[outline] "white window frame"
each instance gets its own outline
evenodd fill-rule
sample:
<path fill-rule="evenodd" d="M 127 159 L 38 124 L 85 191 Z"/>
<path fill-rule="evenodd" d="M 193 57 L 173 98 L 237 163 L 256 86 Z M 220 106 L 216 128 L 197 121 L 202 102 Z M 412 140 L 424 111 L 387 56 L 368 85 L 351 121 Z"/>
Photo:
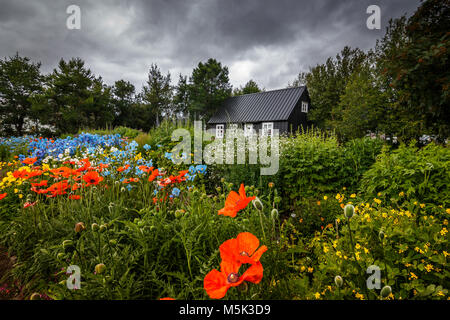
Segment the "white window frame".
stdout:
<path fill-rule="evenodd" d="M 304 101 L 302 101 L 301 110 L 302 112 L 307 113 L 308 111 L 308 102 Z"/>
<path fill-rule="evenodd" d="M 217 124 L 216 127 L 215 134 L 216 138 L 222 139 L 224 136 L 224 124 Z"/>
<path fill-rule="evenodd" d="M 262 134 L 265 136 L 272 136 L 273 131 L 273 127 L 274 123 L 272 122 L 263 122 L 262 125 Z"/>
<path fill-rule="evenodd" d="M 245 124 L 244 125 L 244 136 L 247 137 L 251 136 L 253 133 L 253 123 L 247 123 Z"/>

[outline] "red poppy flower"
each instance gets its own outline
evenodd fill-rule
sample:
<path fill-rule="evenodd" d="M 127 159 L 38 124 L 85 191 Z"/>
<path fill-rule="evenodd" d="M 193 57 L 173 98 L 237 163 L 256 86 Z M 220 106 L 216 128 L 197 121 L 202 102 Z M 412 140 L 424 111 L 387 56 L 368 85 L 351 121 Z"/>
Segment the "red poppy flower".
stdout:
<path fill-rule="evenodd" d="M 68 198 L 72 200 L 80 200 L 81 198 L 81 196 L 79 195 L 69 195 L 69 197 Z"/>
<path fill-rule="evenodd" d="M 89 171 L 89 172 L 84 175 L 83 174 L 83 179 L 87 184 L 87 186 L 93 185 L 97 185 L 99 182 L 103 181 L 103 177 L 99 176 L 98 172 L 94 171 Z"/>
<path fill-rule="evenodd" d="M 176 300 L 174 298 L 166 297 L 165 298 L 161 298 L 158 300 Z"/>
<path fill-rule="evenodd" d="M 244 184 L 241 184 L 239 191 L 239 194 L 234 191 L 230 192 L 225 202 L 225 207 L 219 210 L 218 213 L 220 215 L 235 217 L 237 212 L 247 207 L 248 203 L 256 198 L 255 196 L 251 197 L 246 197 Z"/>
<path fill-rule="evenodd" d="M 0 194 L 0 200 L 1 200 L 7 196 L 7 193 L 2 193 L 4 194 Z"/>
<path fill-rule="evenodd" d="M 248 232 L 241 232 L 235 239 L 231 239 L 226 241 L 219 247 L 220 253 L 222 260 L 229 260 L 236 261 L 243 264 L 250 263 L 248 264 L 253 264 L 258 263 L 263 253 L 269 249 L 264 245 L 258 249 L 260 243 L 257 237 L 252 234 Z"/>
<path fill-rule="evenodd" d="M 211 299 L 222 299 L 230 288 L 238 286 L 245 281 L 248 281 L 254 283 L 258 283 L 261 281 L 263 274 L 263 268 L 260 262 L 250 266 L 242 275 L 239 275 L 239 271 L 241 264 L 235 261 L 221 261 L 221 270 L 219 271 L 215 269 L 209 272 L 204 279 L 204 288 Z"/>

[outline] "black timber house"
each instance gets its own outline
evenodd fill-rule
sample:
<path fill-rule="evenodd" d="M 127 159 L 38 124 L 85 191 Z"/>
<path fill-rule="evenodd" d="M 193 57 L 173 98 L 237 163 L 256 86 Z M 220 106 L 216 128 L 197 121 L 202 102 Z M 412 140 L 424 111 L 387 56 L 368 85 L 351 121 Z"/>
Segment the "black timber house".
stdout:
<path fill-rule="evenodd" d="M 273 129 L 278 129 L 280 134 L 286 133 L 290 133 L 307 128 L 309 124 L 307 117 L 310 106 L 310 98 L 306 86 L 296 87 L 262 92 L 231 97 L 226 100 L 221 108 L 211 117 L 207 123 L 207 129 L 212 130 L 215 134 L 217 138 L 223 138 L 225 131 L 230 128 L 243 128 L 245 134 L 260 132 L 260 129 L 263 134 L 271 135 Z"/>

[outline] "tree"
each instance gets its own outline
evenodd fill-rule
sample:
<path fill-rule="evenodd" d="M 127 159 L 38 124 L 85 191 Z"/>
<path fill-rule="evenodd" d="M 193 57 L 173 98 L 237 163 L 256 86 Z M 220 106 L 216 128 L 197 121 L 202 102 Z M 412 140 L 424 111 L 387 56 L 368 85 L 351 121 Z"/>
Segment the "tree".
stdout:
<path fill-rule="evenodd" d="M 223 101 L 231 95 L 232 88 L 229 82 L 229 72 L 226 66 L 222 67 L 221 63 L 212 58 L 211 58 L 205 63 L 200 62 L 197 67 L 193 71 L 190 80 L 189 92 L 191 100 L 190 109 L 191 115 L 207 119 L 213 115 L 218 109 L 222 105 Z"/>
<path fill-rule="evenodd" d="M 340 99 L 351 76 L 366 59 L 366 54 L 358 48 L 352 49 L 346 46 L 334 59 L 330 57 L 324 64 L 319 64 L 312 68 L 306 73 L 300 73 L 298 77 L 291 86 L 306 85 L 312 102 L 308 117 L 315 125 L 324 129 L 333 129 L 333 124 L 340 120 L 341 116 L 339 106 Z"/>
<path fill-rule="evenodd" d="M 135 86 L 128 81 L 123 80 L 119 80 L 114 83 L 112 90 L 112 101 L 114 112 L 114 126 L 130 126 L 133 121 L 131 115 L 132 109 L 135 102 Z"/>
<path fill-rule="evenodd" d="M 32 63 L 28 57 L 20 57 L 17 52 L 16 55 L 0 61 L 0 125 L 5 134 L 12 135 L 23 135 L 26 120 L 35 119 L 32 109 L 31 103 L 29 97 L 42 91 L 42 82 L 43 78 L 40 72 L 40 63 Z"/>
<path fill-rule="evenodd" d="M 339 135 L 344 140 L 361 137 L 370 132 L 375 132 L 380 128 L 380 124 L 385 122 L 384 118 L 386 113 L 386 107 L 388 103 L 386 92 L 382 91 L 378 85 L 376 73 L 376 69 L 372 67 L 370 63 L 366 63 L 361 65 L 359 70 L 354 71 L 345 88 L 344 93 L 340 98 L 338 109 L 340 110 L 341 114 L 340 120 L 335 122 L 333 126 Z"/>
<path fill-rule="evenodd" d="M 262 91 L 254 80 L 250 79 L 242 88 L 242 86 L 233 90 L 233 95 L 235 96 L 247 94 L 257 93 Z"/>
<path fill-rule="evenodd" d="M 183 115 L 187 114 L 188 112 L 189 106 L 190 104 L 189 85 L 187 81 L 187 76 L 182 76 L 180 73 L 178 83 L 175 89 L 175 93 L 173 98 L 174 110 L 177 113 L 183 113 Z"/>
<path fill-rule="evenodd" d="M 173 93 L 171 83 L 171 77 L 169 72 L 165 77 L 159 69 L 156 64 L 152 64 L 150 68 L 147 82 L 147 86 L 144 86 L 143 91 L 143 99 L 147 104 L 147 105 L 156 116 L 156 125 L 159 125 L 159 118 L 163 113 L 166 115 L 172 115 L 173 108 L 172 101 L 172 97 Z"/>
<path fill-rule="evenodd" d="M 423 2 L 417 10 L 408 20 L 404 17 L 391 22 L 385 36 L 377 45 L 378 63 L 387 83 L 393 88 L 397 101 L 392 105 L 391 116 L 396 119 L 397 125 L 396 131 L 406 139 L 416 138 L 424 134 L 436 134 L 443 140 L 450 135 L 450 113 L 448 109 L 450 102 L 450 41 L 450 0 L 428 0 Z"/>
<path fill-rule="evenodd" d="M 33 96 L 33 111 L 40 115 L 40 122 L 51 125 L 55 127 L 58 133 L 77 133 L 80 128 L 85 127 L 91 127 L 104 126 L 112 121 L 112 111 L 110 102 L 110 92 L 103 84 L 101 78 L 96 79 L 89 69 L 85 68 L 84 63 L 80 58 L 73 58 L 67 62 L 61 59 L 58 65 L 58 69 L 54 69 L 53 73 L 47 77 L 45 89 L 43 94 Z"/>

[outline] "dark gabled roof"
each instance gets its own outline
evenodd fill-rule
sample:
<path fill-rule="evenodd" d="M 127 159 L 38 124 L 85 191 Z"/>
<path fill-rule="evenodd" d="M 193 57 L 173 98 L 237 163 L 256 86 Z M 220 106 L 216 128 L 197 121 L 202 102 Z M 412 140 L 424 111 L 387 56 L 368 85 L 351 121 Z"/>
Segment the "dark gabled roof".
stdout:
<path fill-rule="evenodd" d="M 297 104 L 305 89 L 305 85 L 301 87 L 289 88 L 250 94 L 232 97 L 227 99 L 218 111 L 208 122 L 208 124 L 227 123 L 250 123 L 268 121 L 287 121 L 292 111 Z"/>

